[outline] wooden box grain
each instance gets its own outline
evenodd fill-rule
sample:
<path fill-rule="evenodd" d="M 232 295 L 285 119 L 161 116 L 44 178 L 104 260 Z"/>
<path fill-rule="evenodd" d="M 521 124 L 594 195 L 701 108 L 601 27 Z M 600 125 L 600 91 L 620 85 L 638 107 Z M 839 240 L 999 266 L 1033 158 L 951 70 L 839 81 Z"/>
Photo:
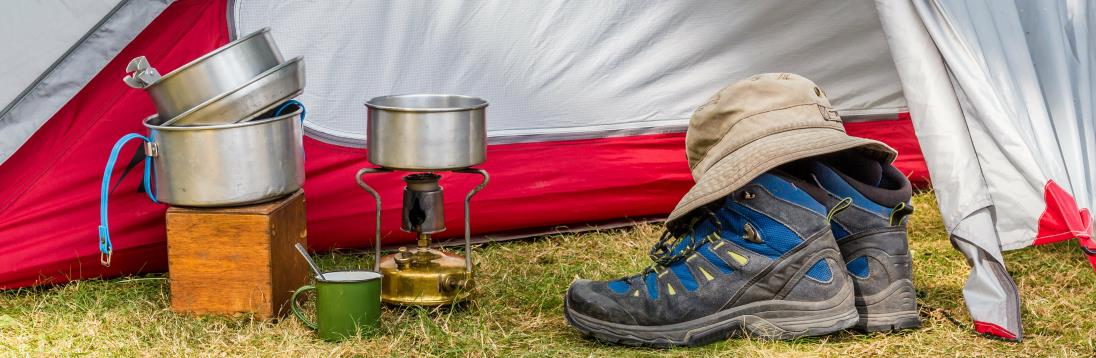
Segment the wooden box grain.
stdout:
<path fill-rule="evenodd" d="M 258 318 L 284 317 L 289 311 L 289 298 L 295 289 L 306 283 L 308 276 L 307 264 L 293 248 L 296 243 L 306 244 L 305 204 L 302 190 L 286 197 L 270 202 L 247 206 L 220 208 L 195 208 L 173 207 L 168 209 L 166 216 L 169 272 L 171 291 L 171 309 L 177 313 L 213 314 L 253 313 Z"/>

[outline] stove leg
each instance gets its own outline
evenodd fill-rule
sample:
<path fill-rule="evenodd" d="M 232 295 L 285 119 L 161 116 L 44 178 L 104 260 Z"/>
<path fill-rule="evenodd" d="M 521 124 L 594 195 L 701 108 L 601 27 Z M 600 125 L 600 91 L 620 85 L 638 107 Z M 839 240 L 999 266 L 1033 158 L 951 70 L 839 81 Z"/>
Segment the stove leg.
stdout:
<path fill-rule="evenodd" d="M 485 170 L 477 168 L 465 168 L 467 169 L 456 170 L 455 173 L 476 174 L 481 175 L 483 179 L 481 183 L 471 190 L 467 195 L 464 201 L 464 217 L 465 249 L 466 269 L 471 275 L 472 269 L 472 255 L 470 235 L 470 201 L 474 195 L 483 189 L 489 181 L 489 175 Z"/>
<path fill-rule="evenodd" d="M 362 168 L 357 173 L 355 178 L 359 186 L 372 195 L 375 200 L 376 206 L 375 241 L 374 245 L 375 253 L 374 272 L 380 272 L 381 246 L 381 199 L 377 191 L 372 188 L 363 181 L 361 177 L 365 174 L 391 172 L 391 170 L 383 168 Z"/>

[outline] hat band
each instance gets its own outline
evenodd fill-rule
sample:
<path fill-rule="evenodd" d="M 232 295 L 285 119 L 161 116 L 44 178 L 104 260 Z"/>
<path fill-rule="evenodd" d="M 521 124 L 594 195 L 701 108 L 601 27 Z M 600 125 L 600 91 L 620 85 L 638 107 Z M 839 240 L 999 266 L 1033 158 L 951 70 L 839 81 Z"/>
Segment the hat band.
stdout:
<path fill-rule="evenodd" d="M 691 168 L 695 179 L 705 172 L 710 166 L 721 158 L 742 147 L 762 138 L 799 129 L 825 128 L 845 133 L 844 127 L 840 122 L 827 119 L 821 112 L 811 107 L 808 111 L 803 105 L 779 110 L 762 113 L 746 118 L 769 118 L 775 116 L 787 116 L 789 111 L 800 112 L 793 114 L 797 117 L 805 117 L 809 119 L 756 130 L 744 137 L 740 135 L 728 135 L 734 131 L 729 130 L 705 153 L 704 157 Z"/>

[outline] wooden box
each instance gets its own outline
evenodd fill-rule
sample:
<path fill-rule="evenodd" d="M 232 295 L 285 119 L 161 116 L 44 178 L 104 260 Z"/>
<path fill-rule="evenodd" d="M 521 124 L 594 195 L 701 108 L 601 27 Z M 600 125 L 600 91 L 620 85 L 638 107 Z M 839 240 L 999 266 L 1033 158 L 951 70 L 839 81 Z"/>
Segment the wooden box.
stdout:
<path fill-rule="evenodd" d="M 181 313 L 212 314 L 254 313 L 257 318 L 284 317 L 289 311 L 289 299 L 294 290 L 306 283 L 309 273 L 306 263 L 293 246 L 298 243 L 306 244 L 305 204 L 302 190 L 286 197 L 270 202 L 247 206 L 220 208 L 195 208 L 173 207 L 168 209 L 166 217 L 168 256 L 172 311 Z"/>

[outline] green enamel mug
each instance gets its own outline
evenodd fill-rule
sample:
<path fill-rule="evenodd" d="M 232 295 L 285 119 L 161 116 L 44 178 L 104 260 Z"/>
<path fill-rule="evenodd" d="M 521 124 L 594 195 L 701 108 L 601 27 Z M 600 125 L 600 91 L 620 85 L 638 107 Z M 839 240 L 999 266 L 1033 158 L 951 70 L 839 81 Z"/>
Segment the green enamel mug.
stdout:
<path fill-rule="evenodd" d="M 336 271 L 323 273 L 323 278 L 315 277 L 315 284 L 302 286 L 294 292 L 291 299 L 292 303 L 291 307 L 294 314 L 302 323 L 316 331 L 320 338 L 330 341 L 336 341 L 355 336 L 370 336 L 378 329 L 380 309 L 381 274 L 370 271 Z M 297 296 L 309 290 L 315 290 L 315 321 L 310 320 L 304 313 L 298 303 Z"/>

